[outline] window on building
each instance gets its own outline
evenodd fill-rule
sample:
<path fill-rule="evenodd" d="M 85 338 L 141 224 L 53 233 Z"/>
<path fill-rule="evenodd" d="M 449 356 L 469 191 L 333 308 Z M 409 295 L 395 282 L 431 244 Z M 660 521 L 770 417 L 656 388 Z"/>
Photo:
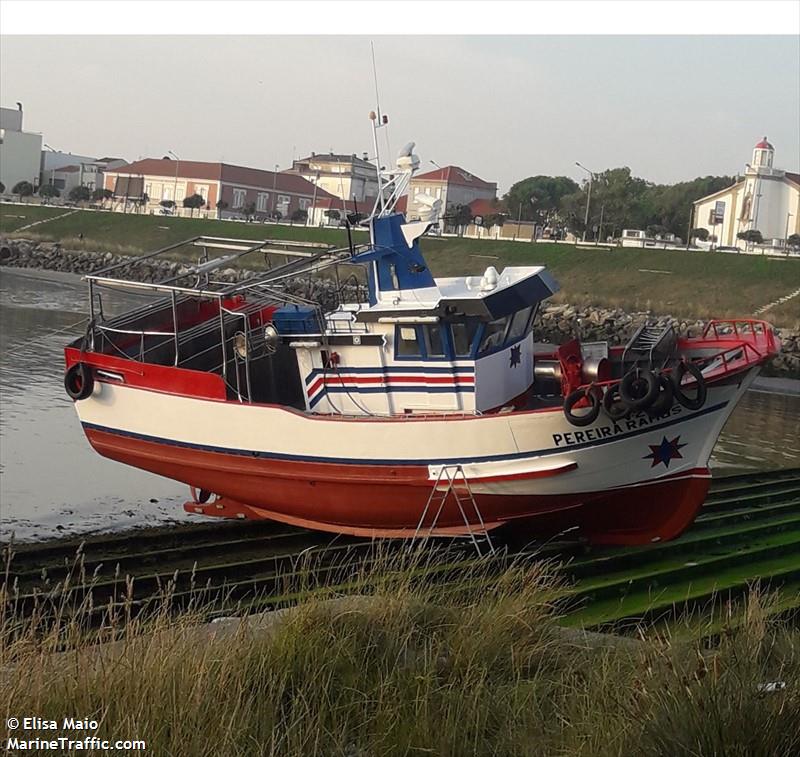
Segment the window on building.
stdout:
<path fill-rule="evenodd" d="M 479 321 L 474 318 L 470 318 L 463 321 L 455 322 L 451 324 L 452 340 L 456 357 L 466 357 L 470 356 L 477 331 L 479 327 Z"/>
<path fill-rule="evenodd" d="M 489 322 L 486 326 L 479 350 L 480 354 L 490 351 L 499 347 L 503 344 L 506 330 L 509 320 L 508 316 Z"/>
<path fill-rule="evenodd" d="M 418 338 L 417 328 L 414 326 L 405 326 L 397 325 L 395 335 L 395 352 L 397 357 L 420 357 L 421 353 L 420 344 Z"/>
<path fill-rule="evenodd" d="M 234 188 L 232 191 L 232 208 L 242 208 L 244 205 L 246 197 L 246 190 L 242 189 Z"/>
<path fill-rule="evenodd" d="M 198 185 L 196 184 L 194 188 L 194 193 L 202 196 L 205 201 L 207 201 L 209 188 L 208 185 Z"/>
<path fill-rule="evenodd" d="M 165 184 L 163 188 L 162 195 L 162 200 L 173 200 L 173 191 L 174 187 L 171 185 L 167 185 Z"/>
<path fill-rule="evenodd" d="M 260 212 L 268 212 L 269 193 L 259 192 L 257 198 L 257 210 Z"/>
<path fill-rule="evenodd" d="M 300 198 L 299 201 L 299 205 L 300 209 L 304 210 L 308 210 L 311 204 L 311 200 L 306 198 Z"/>

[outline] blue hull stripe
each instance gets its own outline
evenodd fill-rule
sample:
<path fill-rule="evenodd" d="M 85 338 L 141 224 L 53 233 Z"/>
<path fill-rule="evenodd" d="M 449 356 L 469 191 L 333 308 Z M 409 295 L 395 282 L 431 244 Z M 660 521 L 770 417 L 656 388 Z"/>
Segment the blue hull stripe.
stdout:
<path fill-rule="evenodd" d="M 91 429 L 140 440 L 184 448 L 257 458 L 302 462 L 327 463 L 342 465 L 432 465 L 488 462 L 540 457 L 594 447 L 654 432 L 721 410 L 728 405 L 727 401 L 703 409 L 690 415 L 683 416 L 658 424 L 600 439 L 568 446 L 508 454 L 486 455 L 467 458 L 407 459 L 360 459 L 301 455 L 245 450 L 190 443 L 119 430 L 112 428 L 84 422 L 83 429 Z"/>

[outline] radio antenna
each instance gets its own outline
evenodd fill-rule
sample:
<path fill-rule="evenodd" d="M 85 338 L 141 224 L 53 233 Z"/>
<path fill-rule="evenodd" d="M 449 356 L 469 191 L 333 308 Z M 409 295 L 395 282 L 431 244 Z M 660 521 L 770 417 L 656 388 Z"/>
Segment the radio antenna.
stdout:
<path fill-rule="evenodd" d="M 379 205 L 382 212 L 385 208 L 384 187 L 382 174 L 380 153 L 378 135 L 378 130 L 389 120 L 380 113 L 379 93 L 374 48 L 374 43 L 370 41 L 371 49 L 377 113 L 374 111 L 369 114 L 373 124 L 373 135 L 376 160 L 376 169 L 378 184 L 378 195 L 376 199 L 376 210 Z"/>
<path fill-rule="evenodd" d="M 379 125 L 381 122 L 381 114 L 379 98 L 379 91 L 374 47 L 374 43 L 370 41 L 371 49 L 371 55 L 372 59 L 373 75 L 376 99 L 377 118 Z"/>

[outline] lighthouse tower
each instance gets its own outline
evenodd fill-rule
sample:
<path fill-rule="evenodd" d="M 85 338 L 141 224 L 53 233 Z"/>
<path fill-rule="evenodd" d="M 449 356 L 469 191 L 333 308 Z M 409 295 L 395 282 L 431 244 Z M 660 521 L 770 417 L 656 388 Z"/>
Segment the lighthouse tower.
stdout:
<path fill-rule="evenodd" d="M 770 169 L 773 167 L 774 149 L 773 145 L 769 142 L 766 136 L 754 146 L 753 155 L 751 166 L 755 169 L 764 168 Z"/>

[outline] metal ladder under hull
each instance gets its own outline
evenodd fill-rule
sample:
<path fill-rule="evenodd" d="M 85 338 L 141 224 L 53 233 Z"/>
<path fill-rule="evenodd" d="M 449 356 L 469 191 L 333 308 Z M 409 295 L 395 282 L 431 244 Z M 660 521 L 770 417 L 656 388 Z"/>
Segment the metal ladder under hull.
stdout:
<path fill-rule="evenodd" d="M 483 556 L 480 542 L 483 541 L 487 554 L 494 554 L 495 550 L 479 508 L 461 464 L 441 466 L 438 473 L 414 534 L 414 541 L 423 534 L 427 538 L 431 537 L 448 498 L 452 497 L 455 501 L 467 530 L 468 535 L 478 555 Z M 435 510 L 431 523 L 425 528 L 425 522 L 431 510 Z M 477 530 L 469 519 L 472 512 L 477 519 L 478 525 Z M 461 494 L 458 488 L 462 488 Z"/>

